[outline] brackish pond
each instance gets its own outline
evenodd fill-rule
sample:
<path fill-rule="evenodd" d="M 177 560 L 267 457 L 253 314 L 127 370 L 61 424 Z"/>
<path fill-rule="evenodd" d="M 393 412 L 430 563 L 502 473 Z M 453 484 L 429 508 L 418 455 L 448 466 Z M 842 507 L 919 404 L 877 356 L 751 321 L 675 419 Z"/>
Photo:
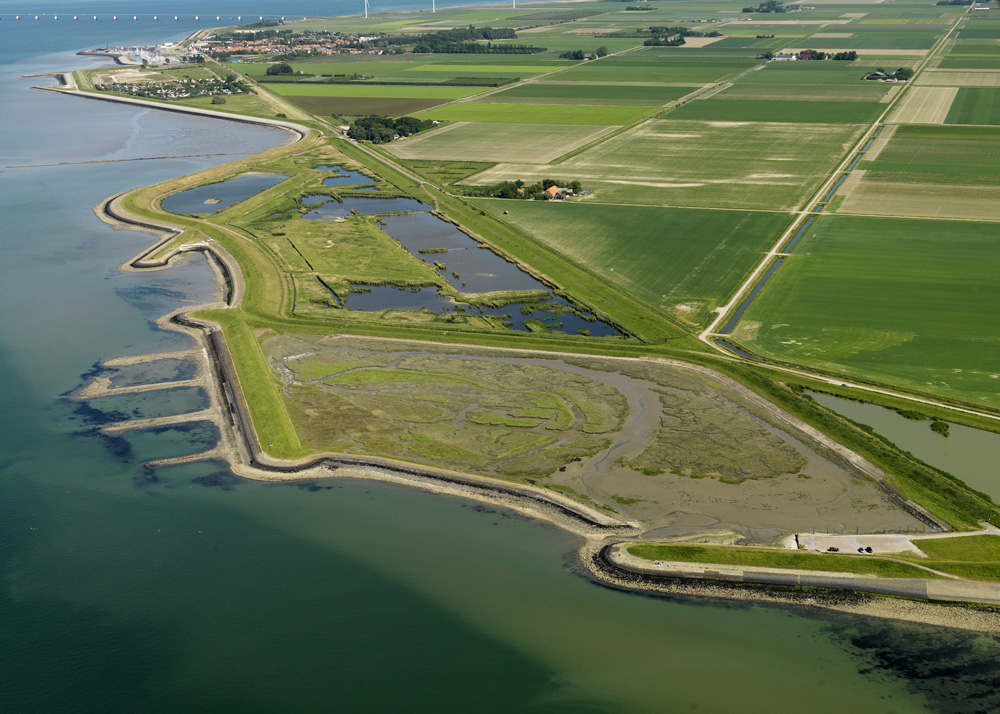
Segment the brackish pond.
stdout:
<path fill-rule="evenodd" d="M 511 329 L 528 330 L 528 322 L 550 331 L 606 336 L 618 334 L 613 326 L 596 320 L 588 313 L 575 314 L 574 309 L 567 300 L 551 293 L 546 285 L 503 257 L 484 247 L 450 223 L 426 212 L 384 216 L 382 229 L 414 255 L 437 266 L 440 274 L 459 292 L 469 294 L 511 291 L 546 291 L 547 297 L 534 303 L 517 302 L 494 308 L 467 305 L 437 294 L 436 288 L 400 288 L 392 286 L 354 286 L 357 291 L 347 296 L 344 307 L 366 311 L 427 309 L 437 313 L 456 312 L 500 318 Z M 425 205 L 413 199 L 375 199 L 353 197 L 344 199 L 343 204 L 332 201 L 322 204 L 304 217 L 324 211 L 345 217 L 353 208 L 365 213 L 411 210 L 396 202 L 405 201 L 421 206 Z M 302 200 L 322 199 L 327 197 L 311 196 Z"/>
<path fill-rule="evenodd" d="M 973 488 L 989 495 L 1000 503 L 1000 473 L 997 466 L 1000 462 L 1000 434 L 950 423 L 947 437 L 931 431 L 931 420 L 919 421 L 907 419 L 895 411 L 871 404 L 856 402 L 820 393 L 810 393 L 815 400 L 830 409 L 852 420 L 869 426 L 893 443 L 925 462 L 957 477 Z"/>
<path fill-rule="evenodd" d="M 162 205 L 165 210 L 180 214 L 217 213 L 227 208 L 283 181 L 287 177 L 280 175 L 257 173 L 247 173 L 221 182 L 190 189 L 173 194 L 163 199 Z"/>
<path fill-rule="evenodd" d="M 305 214 L 303 218 L 313 220 L 318 220 L 348 217 L 354 211 L 365 214 L 371 214 L 410 211 L 419 211 L 428 209 L 427 205 L 415 199 L 399 197 L 389 198 L 373 198 L 343 197 L 341 203 L 328 196 L 308 196 L 301 199 L 305 205 L 322 204 L 313 210 Z"/>
<path fill-rule="evenodd" d="M 336 171 L 338 175 L 324 179 L 323 186 L 353 186 L 363 184 L 370 184 L 375 182 L 375 180 L 357 171 L 353 171 L 345 169 L 338 165 L 325 165 L 316 167 L 316 170 L 325 170 Z"/>

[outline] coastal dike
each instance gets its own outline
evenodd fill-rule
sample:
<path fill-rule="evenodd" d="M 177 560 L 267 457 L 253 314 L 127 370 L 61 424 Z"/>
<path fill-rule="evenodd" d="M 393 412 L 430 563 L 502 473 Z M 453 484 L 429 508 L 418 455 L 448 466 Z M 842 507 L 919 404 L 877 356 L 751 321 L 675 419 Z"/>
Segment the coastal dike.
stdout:
<path fill-rule="evenodd" d="M 192 335 L 199 347 L 191 354 L 202 362 L 191 386 L 202 386 L 210 396 L 210 407 L 187 416 L 189 420 L 214 422 L 220 432 L 220 443 L 206 452 L 176 459 L 150 462 L 147 468 L 206 458 L 224 458 L 238 477 L 263 481 L 301 481 L 340 478 L 384 481 L 500 506 L 529 517 L 542 519 L 585 538 L 578 555 L 580 570 L 604 586 L 669 597 L 692 596 L 827 609 L 841 612 L 1000 634 L 1000 612 L 988 606 L 1000 604 L 1000 585 L 954 580 L 890 579 L 831 573 L 677 563 L 658 565 L 631 556 L 624 551 L 644 532 L 639 523 L 623 521 L 550 490 L 382 458 L 339 454 L 321 454 L 299 461 L 284 461 L 267 456 L 258 440 L 221 326 L 189 317 L 190 306 L 160 318 L 161 327 Z M 132 215 L 122 205 L 123 193 L 106 199 L 94 209 L 100 219 L 118 229 L 136 230 L 156 236 L 156 243 L 119 268 L 125 272 L 168 268 L 172 260 L 191 251 L 205 252 L 216 275 L 223 301 L 206 307 L 236 307 L 242 302 L 244 283 L 238 263 L 222 246 L 209 239 L 183 244 L 161 254 L 162 249 L 182 231 L 177 225 Z M 101 96 L 64 87 L 38 87 L 64 94 L 279 128 L 293 133 L 297 144 L 314 131 L 290 122 L 235 115 L 121 97 Z M 789 416 L 792 423 L 881 481 L 879 469 L 823 434 Z M 935 527 L 947 529 L 947 525 L 910 500 L 909 505 Z M 116 393 L 116 389 L 98 386 L 82 392 L 79 398 Z M 112 431 L 156 425 L 156 419 L 137 424 L 119 423 L 107 426 Z M 738 384 L 741 392 L 759 402 L 762 398 Z M 684 365 L 688 369 L 705 370 L 695 365 Z M 150 362 L 164 356 L 150 355 Z"/>

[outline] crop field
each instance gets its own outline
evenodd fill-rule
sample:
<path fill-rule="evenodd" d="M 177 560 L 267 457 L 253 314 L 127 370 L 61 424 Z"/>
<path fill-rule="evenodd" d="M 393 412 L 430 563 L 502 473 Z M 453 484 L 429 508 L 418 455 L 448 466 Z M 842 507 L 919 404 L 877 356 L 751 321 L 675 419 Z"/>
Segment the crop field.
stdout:
<path fill-rule="evenodd" d="M 995 225 L 970 222 L 836 216 L 820 216 L 753 304 L 734 332 L 734 337 L 759 353 L 993 407 L 1000 407 L 999 372 L 996 356 L 1000 343 L 1000 291 L 996 290 L 996 277 L 1000 272 L 1000 250 Z"/>
<path fill-rule="evenodd" d="M 826 84 L 813 87 L 793 84 L 771 84 L 764 86 L 757 84 L 743 84 L 742 80 L 724 90 L 720 97 L 728 100 L 747 99 L 758 101 L 764 96 L 771 101 L 850 102 L 881 102 L 892 88 L 884 84 L 871 82 L 860 82 L 855 85 L 838 85 Z"/>
<path fill-rule="evenodd" d="M 989 127 L 968 127 L 900 125 L 884 143 L 872 145 L 875 159 L 859 162 L 858 169 L 864 172 L 845 195 L 837 212 L 904 216 L 1000 219 L 1000 130 Z"/>
<path fill-rule="evenodd" d="M 923 87 L 917 86 L 911 88 L 905 97 L 895 110 L 889 119 L 890 123 L 911 124 L 940 124 L 944 123 L 954 100 L 959 90 L 955 87 Z"/>
<path fill-rule="evenodd" d="M 936 69 L 963 70 L 993 70 L 1000 69 L 1000 57 L 996 58 L 982 57 L 974 58 L 956 57 L 946 56 L 942 59 L 937 61 Z"/>
<path fill-rule="evenodd" d="M 995 88 L 1000 86 L 1000 72 L 984 71 L 975 72 L 928 70 L 920 75 L 916 81 L 917 85 L 926 86 L 988 87 Z"/>
<path fill-rule="evenodd" d="M 631 294 L 659 309 L 669 310 L 682 319 L 695 323 L 702 322 L 717 305 L 723 303 L 790 222 L 786 214 L 745 211 L 726 211 L 507 200 L 477 201 L 480 207 L 495 214 L 510 211 L 503 218 L 603 279 L 619 284 Z"/>
<path fill-rule="evenodd" d="M 626 83 L 652 82 L 668 84 L 673 83 L 703 84 L 722 80 L 739 74 L 747 69 L 752 63 L 714 63 L 692 61 L 688 62 L 662 62 L 648 61 L 631 64 L 616 64 L 602 61 L 594 64 L 580 65 L 555 75 L 559 81 Z"/>
<path fill-rule="evenodd" d="M 613 130 L 611 127 L 582 124 L 577 125 L 467 122 L 458 122 L 424 135 L 419 135 L 400 142 L 395 142 L 386 148 L 402 159 L 437 159 L 441 160 L 495 162 L 513 159 L 524 162 L 546 163 Z"/>
<path fill-rule="evenodd" d="M 707 99 L 691 101 L 673 110 L 666 116 L 671 119 L 726 121 L 818 123 L 871 123 L 884 109 L 884 105 L 877 102 L 776 101 L 769 99 L 730 99 L 728 91 Z"/>
<path fill-rule="evenodd" d="M 425 112 L 420 118 L 442 120 L 472 122 L 547 124 L 560 125 L 624 125 L 638 120 L 656 110 L 652 108 L 640 107 L 602 106 L 524 105 L 494 104 L 463 102 Z"/>
<path fill-rule="evenodd" d="M 535 82 L 517 86 L 485 97 L 479 101 L 495 103 L 509 102 L 513 103 L 526 102 L 581 104 L 601 104 L 631 106 L 660 106 L 684 96 L 693 90 L 689 87 L 618 85 L 609 85 L 573 83 Z"/>
<path fill-rule="evenodd" d="M 875 70 L 876 66 L 867 64 L 861 65 L 851 62 L 826 61 L 822 62 L 796 61 L 790 62 L 769 63 L 764 69 L 750 73 L 740 79 L 740 83 L 787 85 L 807 85 L 811 90 L 824 85 L 849 85 L 853 87 L 862 87 L 870 84 L 861 79 L 866 74 Z"/>
<path fill-rule="evenodd" d="M 347 97 L 301 96 L 287 96 L 284 98 L 309 112 L 324 117 L 332 115 L 341 116 L 362 116 L 373 114 L 392 116 L 404 116 L 413 114 L 450 101 L 446 99 L 432 99 L 412 98 L 408 99 Z"/>
<path fill-rule="evenodd" d="M 279 83 L 269 85 L 269 89 L 284 96 L 311 97 L 379 98 L 392 98 L 409 99 L 409 98 L 450 100 L 463 98 L 483 91 L 482 87 L 472 87 L 384 86 L 380 85 L 366 86 L 361 84 Z"/>
<path fill-rule="evenodd" d="M 996 126 L 1000 125 L 1000 89 L 992 88 L 960 88 L 945 121 L 946 124 L 990 125 Z"/>
<path fill-rule="evenodd" d="M 568 179 L 576 179 L 595 192 L 594 199 L 606 203 L 786 210 L 796 207 L 819 188 L 821 182 L 859 137 L 863 128 L 854 125 L 686 121 L 665 118 L 651 121 L 601 143 L 552 167 L 505 162 L 469 180 L 475 184 L 489 184 L 504 179 L 541 180 L 555 173 Z"/>

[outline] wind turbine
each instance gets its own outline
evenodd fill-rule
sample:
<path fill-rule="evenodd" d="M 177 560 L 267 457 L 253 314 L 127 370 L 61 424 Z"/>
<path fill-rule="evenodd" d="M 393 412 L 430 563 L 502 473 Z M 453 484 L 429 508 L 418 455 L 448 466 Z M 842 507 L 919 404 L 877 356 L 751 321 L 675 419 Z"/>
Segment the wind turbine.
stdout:
<path fill-rule="evenodd" d="M 364 5 L 365 17 L 367 20 L 368 16 L 369 8 L 369 4 L 368 0 L 364 0 Z"/>

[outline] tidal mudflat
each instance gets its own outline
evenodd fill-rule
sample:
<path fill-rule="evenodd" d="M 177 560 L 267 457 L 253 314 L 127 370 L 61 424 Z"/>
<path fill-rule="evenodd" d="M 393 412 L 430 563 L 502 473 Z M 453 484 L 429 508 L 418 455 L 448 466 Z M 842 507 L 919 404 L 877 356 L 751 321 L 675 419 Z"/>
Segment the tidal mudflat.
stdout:
<path fill-rule="evenodd" d="M 370 454 L 540 486 L 564 493 L 661 536 L 733 531 L 767 543 L 793 530 L 871 530 L 923 528 L 922 524 L 880 491 L 875 480 L 828 445 L 817 441 L 791 418 L 713 373 L 674 363 L 575 356 L 544 358 L 511 351 L 459 349 L 393 340 L 280 336 L 264 342 L 271 363 L 280 376 L 302 439 L 316 451 Z"/>

